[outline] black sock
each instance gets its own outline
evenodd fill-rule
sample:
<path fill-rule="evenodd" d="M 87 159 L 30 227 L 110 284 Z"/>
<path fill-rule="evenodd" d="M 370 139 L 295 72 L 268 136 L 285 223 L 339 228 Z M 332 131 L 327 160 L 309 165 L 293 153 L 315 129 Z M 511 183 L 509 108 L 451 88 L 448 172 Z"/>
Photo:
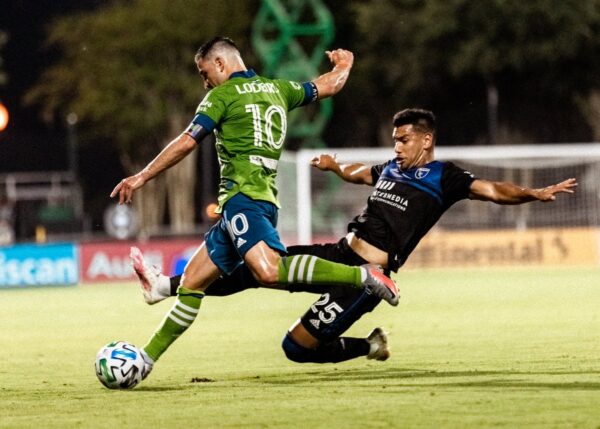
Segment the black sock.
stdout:
<path fill-rule="evenodd" d="M 233 273 L 230 275 L 223 275 L 217 279 L 204 291 L 206 296 L 227 296 L 252 288 L 258 288 L 259 284 L 253 276 L 249 269 L 244 265 L 231 272 Z M 182 276 L 178 275 L 170 278 L 170 290 L 171 296 L 176 296 L 178 287 L 179 287 Z"/>
<path fill-rule="evenodd" d="M 178 276 L 170 277 L 170 296 L 177 296 L 177 290 L 180 285 L 180 280 L 181 282 L 182 275 L 176 275 Z"/>
<path fill-rule="evenodd" d="M 321 343 L 314 351 L 314 358 L 313 362 L 320 363 L 335 363 L 350 360 L 362 356 L 366 356 L 370 350 L 370 344 L 365 338 L 340 337 L 328 343 Z"/>

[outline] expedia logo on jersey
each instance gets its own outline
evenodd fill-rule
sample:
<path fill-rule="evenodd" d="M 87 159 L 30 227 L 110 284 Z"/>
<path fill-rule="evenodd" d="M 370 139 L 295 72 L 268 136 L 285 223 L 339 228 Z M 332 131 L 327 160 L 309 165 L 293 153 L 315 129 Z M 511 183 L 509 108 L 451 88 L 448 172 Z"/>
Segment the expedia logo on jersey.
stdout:
<path fill-rule="evenodd" d="M 239 94 L 254 93 L 264 92 L 265 93 L 279 93 L 278 88 L 272 83 L 266 83 L 260 82 L 254 81 L 256 82 L 250 82 L 244 83 L 240 85 L 235 85 L 236 90 Z"/>
<path fill-rule="evenodd" d="M 376 201 L 384 203 L 395 207 L 403 211 L 407 210 L 408 204 L 408 200 L 401 196 L 387 191 L 391 190 L 395 187 L 396 183 L 394 182 L 383 180 L 379 180 L 376 184 L 375 188 L 376 188 L 370 198 L 372 201 Z"/>

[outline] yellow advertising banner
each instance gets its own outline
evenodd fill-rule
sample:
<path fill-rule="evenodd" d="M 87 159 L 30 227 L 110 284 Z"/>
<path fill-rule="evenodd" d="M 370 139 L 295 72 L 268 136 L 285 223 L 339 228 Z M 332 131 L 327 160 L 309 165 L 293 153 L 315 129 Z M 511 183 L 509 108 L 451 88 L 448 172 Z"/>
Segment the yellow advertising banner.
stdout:
<path fill-rule="evenodd" d="M 421 242 L 405 264 L 405 268 L 477 267 L 528 265 L 547 265 L 554 266 L 577 265 L 600 265 L 599 247 L 600 239 L 600 228 L 568 228 L 566 229 L 532 229 L 524 231 L 506 230 L 497 230 L 451 232 L 433 229 Z"/>

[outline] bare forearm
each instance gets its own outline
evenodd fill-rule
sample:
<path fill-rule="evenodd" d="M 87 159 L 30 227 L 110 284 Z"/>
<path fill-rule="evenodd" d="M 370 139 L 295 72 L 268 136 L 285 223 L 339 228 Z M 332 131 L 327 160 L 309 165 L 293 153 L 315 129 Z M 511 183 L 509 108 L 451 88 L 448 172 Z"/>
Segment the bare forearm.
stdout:
<path fill-rule="evenodd" d="M 544 202 L 555 201 L 557 193 L 574 193 L 577 184 L 576 179 L 570 178 L 559 183 L 541 188 L 534 189 L 520 186 L 509 182 L 495 182 L 479 179 L 474 180 L 471 185 L 470 191 L 470 198 L 475 199 L 494 202 L 498 204 L 520 204 L 538 200 Z"/>
<path fill-rule="evenodd" d="M 338 163 L 335 155 L 323 154 L 317 157 L 316 157 L 311 160 L 311 165 L 323 171 L 331 171 L 347 182 L 358 184 L 363 184 L 372 185 L 373 180 L 370 167 L 360 163 L 346 164 L 340 164 Z"/>
<path fill-rule="evenodd" d="M 152 179 L 165 170 L 178 162 L 196 148 L 196 142 L 190 135 L 183 133 L 167 145 L 154 160 L 149 163 L 145 168 L 136 174 L 128 177 L 120 181 L 111 192 L 110 197 L 112 198 L 118 195 L 120 204 L 131 203 L 133 195 L 135 191 L 143 186 L 147 181 Z"/>
<path fill-rule="evenodd" d="M 322 99 L 335 95 L 343 88 L 349 76 L 349 74 L 353 64 L 353 56 L 352 52 L 342 49 L 338 49 L 325 52 L 334 66 L 331 71 L 320 76 L 313 80 L 313 82 L 317 88 L 319 98 Z"/>
<path fill-rule="evenodd" d="M 498 204 L 509 205 L 515 205 L 538 200 L 537 195 L 538 191 L 534 189 L 523 187 L 507 182 L 496 182 L 492 201 Z"/>
<path fill-rule="evenodd" d="M 146 181 L 150 180 L 160 174 L 160 173 L 176 164 L 196 148 L 196 142 L 186 134 L 182 134 L 167 145 L 140 173 Z"/>
<path fill-rule="evenodd" d="M 320 99 L 330 97 L 338 93 L 344 86 L 349 76 L 350 68 L 340 66 L 336 66 L 333 70 L 320 76 L 313 81 L 317 88 Z"/>
<path fill-rule="evenodd" d="M 352 164 L 337 164 L 337 170 L 332 170 L 340 177 L 345 181 L 352 183 L 359 184 L 369 184 L 370 172 L 370 167 L 360 163 L 356 163 Z"/>

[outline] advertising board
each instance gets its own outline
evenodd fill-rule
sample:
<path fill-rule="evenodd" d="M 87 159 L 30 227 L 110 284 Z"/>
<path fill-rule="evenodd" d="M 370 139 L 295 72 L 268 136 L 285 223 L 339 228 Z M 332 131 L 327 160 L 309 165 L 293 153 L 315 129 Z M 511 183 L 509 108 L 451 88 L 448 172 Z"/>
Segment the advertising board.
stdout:
<path fill-rule="evenodd" d="M 550 228 L 546 229 L 532 229 L 524 231 L 507 230 L 487 231 L 465 231 L 453 232 L 438 230 L 431 231 L 419 244 L 406 263 L 406 268 L 478 267 L 539 265 L 544 266 L 594 266 L 600 263 L 599 247 L 600 233 L 596 228 Z"/>
<path fill-rule="evenodd" d="M 131 246 L 139 247 L 142 251 L 146 260 L 151 264 L 160 268 L 162 272 L 168 275 L 180 274 L 189 258 L 198 247 L 201 242 L 190 240 L 161 240 L 143 243 L 131 242 L 83 243 L 80 246 L 81 271 L 82 281 L 87 282 L 122 281 L 134 280 L 134 274 L 131 268 L 129 256 Z"/>
<path fill-rule="evenodd" d="M 0 248 L 0 287 L 38 286 L 45 285 L 71 285 L 79 283 L 79 268 L 77 250 L 76 246 L 70 242 L 61 244 L 53 244 L 39 245 L 31 244 Z"/>

